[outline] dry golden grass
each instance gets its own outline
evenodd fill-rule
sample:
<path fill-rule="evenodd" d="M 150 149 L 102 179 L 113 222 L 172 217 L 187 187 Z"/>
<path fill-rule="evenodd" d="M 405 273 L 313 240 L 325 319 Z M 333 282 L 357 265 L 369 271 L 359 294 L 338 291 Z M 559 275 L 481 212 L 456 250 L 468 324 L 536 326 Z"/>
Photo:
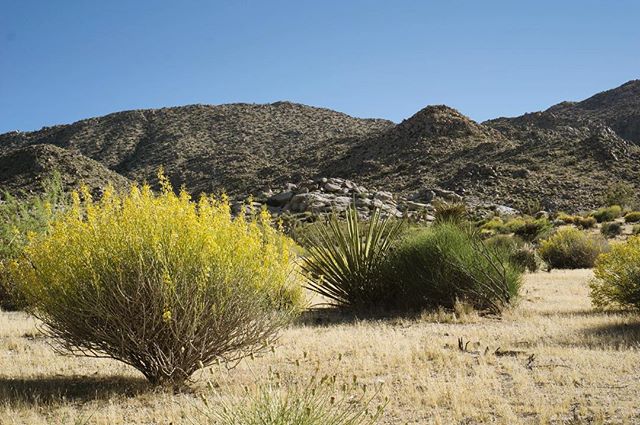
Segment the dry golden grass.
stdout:
<path fill-rule="evenodd" d="M 217 397 L 241 394 L 244 387 L 268 378 L 270 368 L 284 375 L 308 377 L 313 375 L 336 374 L 338 379 L 351 380 L 353 376 L 370 387 L 384 381 L 379 397 L 389 399 L 382 422 L 386 424 L 567 423 L 640 423 L 640 316 L 632 314 L 608 314 L 591 311 L 586 283 L 591 276 L 591 271 L 577 270 L 528 275 L 521 304 L 501 320 L 466 314 L 461 307 L 459 314 L 430 313 L 418 319 L 358 320 L 324 314 L 312 316 L 285 331 L 274 351 L 242 362 L 230 371 L 217 367 L 197 373 L 193 385 L 194 393 L 180 394 L 150 391 L 141 377 L 130 368 L 108 360 L 56 356 L 36 329 L 36 321 L 22 314 L 0 313 L 0 423 L 183 424 L 205 423 L 203 395 L 215 406 Z M 462 338 L 466 351 L 459 350 L 457 338 Z"/>

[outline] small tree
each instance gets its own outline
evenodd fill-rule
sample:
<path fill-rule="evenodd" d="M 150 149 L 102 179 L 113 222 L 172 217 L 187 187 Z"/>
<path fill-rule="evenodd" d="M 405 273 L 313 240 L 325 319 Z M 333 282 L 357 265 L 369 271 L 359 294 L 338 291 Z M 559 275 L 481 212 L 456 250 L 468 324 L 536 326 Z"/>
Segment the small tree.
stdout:
<path fill-rule="evenodd" d="M 226 361 L 236 360 L 263 347 L 273 339 L 293 308 L 300 302 L 300 288 L 291 281 L 290 249 L 293 243 L 269 225 L 269 216 L 265 213 L 252 220 L 231 217 L 228 201 L 204 197 L 196 204 L 184 192 L 177 196 L 165 179 L 161 179 L 163 186 L 162 194 L 155 196 L 148 187 L 134 188 L 127 196 L 117 196 L 108 190 L 99 202 L 92 201 L 88 192 L 74 195 L 73 205 L 45 236 L 34 239 L 25 247 L 25 260 L 13 264 L 13 271 L 36 316 L 42 320 L 49 334 L 58 340 L 62 351 L 89 356 L 114 358 L 135 367 L 152 383 L 179 386 L 195 371 L 219 359 Z"/>

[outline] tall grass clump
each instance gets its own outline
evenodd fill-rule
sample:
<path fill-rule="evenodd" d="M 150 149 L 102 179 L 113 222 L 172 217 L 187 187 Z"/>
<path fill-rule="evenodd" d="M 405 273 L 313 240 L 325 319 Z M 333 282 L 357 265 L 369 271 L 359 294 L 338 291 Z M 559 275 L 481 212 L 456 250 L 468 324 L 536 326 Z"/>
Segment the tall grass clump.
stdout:
<path fill-rule="evenodd" d="M 384 410 L 384 404 L 373 405 L 377 395 L 377 390 L 367 392 L 367 387 L 355 382 L 338 385 L 335 376 L 326 376 L 316 380 L 315 375 L 310 379 L 298 379 L 294 382 L 284 382 L 280 379 L 273 379 L 266 383 L 259 383 L 255 389 L 246 388 L 244 396 L 229 401 L 223 399 L 214 406 L 205 399 L 205 403 L 208 408 L 203 412 L 209 422 L 221 425 L 373 425 L 379 422 Z"/>
<path fill-rule="evenodd" d="M 438 201 L 433 203 L 435 209 L 434 213 L 435 223 L 461 223 L 467 221 L 469 217 L 467 208 L 464 203 L 450 203 Z"/>
<path fill-rule="evenodd" d="M 523 272 L 527 271 L 532 272 L 536 272 L 540 266 L 540 262 L 536 251 L 533 244 L 526 242 L 517 236 L 505 235 L 496 235 L 485 240 L 485 245 L 495 250 L 500 250 L 506 252 L 514 266 L 520 268 Z"/>
<path fill-rule="evenodd" d="M 590 235 L 584 232 L 574 228 L 561 228 L 547 239 L 542 241 L 539 248 L 539 253 L 543 260 L 547 263 L 550 268 L 567 269 L 592 268 L 597 257 L 608 249 L 607 241 L 602 237 L 598 235 Z"/>
<path fill-rule="evenodd" d="M 57 340 L 61 351 L 88 356 L 113 358 L 135 367 L 154 385 L 180 386 L 198 369 L 217 361 L 233 361 L 260 349 L 272 340 L 300 299 L 300 289 L 292 282 L 291 241 L 269 225 L 270 218 L 265 212 L 254 218 L 232 218 L 228 201 L 204 196 L 196 203 L 184 192 L 176 195 L 166 179 L 161 176 L 162 190 L 157 196 L 148 187 L 134 188 L 126 195 L 118 196 L 108 189 L 100 201 L 93 201 L 87 191 L 73 195 L 72 205 L 51 227 L 45 235 L 33 238 L 24 248 L 24 260 L 13 263 L 13 272 L 35 315 L 45 324 L 48 334 Z"/>
<path fill-rule="evenodd" d="M 635 236 L 629 238 L 626 242 L 612 245 L 610 252 L 603 254 L 597 259 L 594 271 L 594 278 L 590 283 L 592 304 L 599 308 L 608 308 L 612 307 L 640 309 L 640 237 Z"/>
<path fill-rule="evenodd" d="M 469 226 L 450 223 L 443 223 L 410 235 L 399 244 L 387 266 L 387 280 L 394 282 L 398 292 L 395 299 L 396 307 L 400 309 L 418 310 L 443 307 L 453 309 L 457 302 L 463 302 L 479 310 L 495 313 L 499 313 L 516 299 L 521 285 L 522 269 L 512 263 L 509 251 L 486 246 Z"/>
<path fill-rule="evenodd" d="M 402 222 L 382 217 L 379 210 L 375 211 L 366 223 L 359 223 L 357 210 L 352 206 L 346 212 L 346 223 L 341 223 L 337 216 L 332 216 L 325 222 L 314 227 L 313 231 L 308 234 L 305 244 L 307 251 L 302 259 L 302 268 L 307 278 L 309 289 L 326 297 L 336 306 L 360 309 L 381 308 L 389 294 L 385 283 L 381 277 L 381 270 L 394 242 L 399 235 L 402 227 Z"/>
<path fill-rule="evenodd" d="M 8 266 L 11 261 L 19 257 L 28 241 L 28 234 L 43 234 L 48 228 L 50 223 L 65 207 L 68 203 L 68 197 L 64 192 L 60 174 L 56 172 L 51 176 L 43 180 L 42 193 L 34 195 L 21 194 L 21 197 L 4 191 L 0 205 L 0 308 L 9 311 L 24 308 L 26 302 L 17 290 L 15 282 L 8 271 Z"/>

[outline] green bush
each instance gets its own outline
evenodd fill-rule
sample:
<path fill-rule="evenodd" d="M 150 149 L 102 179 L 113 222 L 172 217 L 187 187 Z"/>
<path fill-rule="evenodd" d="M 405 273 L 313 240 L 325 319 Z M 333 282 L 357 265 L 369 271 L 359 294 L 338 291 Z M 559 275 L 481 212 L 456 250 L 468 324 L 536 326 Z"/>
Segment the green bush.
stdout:
<path fill-rule="evenodd" d="M 589 268 L 593 267 L 595 261 L 598 256 L 607 250 L 607 243 L 605 239 L 600 236 L 594 235 L 589 235 L 582 231 L 572 228 L 562 228 L 546 240 L 543 240 L 539 248 L 539 253 L 542 259 L 552 268 L 566 269 Z"/>
<path fill-rule="evenodd" d="M 28 234 L 43 234 L 48 228 L 50 223 L 68 204 L 68 197 L 64 192 L 60 176 L 58 172 L 43 180 L 43 193 L 29 196 L 23 194 L 16 196 L 4 191 L 3 199 L 0 203 L 0 308 L 8 311 L 21 309 L 25 307 L 25 300 L 16 289 L 15 283 L 9 274 L 7 269 L 8 263 L 20 256 L 28 240 Z"/>
<path fill-rule="evenodd" d="M 385 403 L 373 407 L 373 403 L 377 395 L 377 391 L 367 393 L 366 388 L 356 382 L 337 384 L 335 376 L 326 376 L 318 380 L 313 377 L 309 380 L 297 378 L 292 382 L 284 382 L 280 379 L 275 378 L 266 383 L 258 384 L 254 390 L 247 389 L 245 396 L 229 401 L 224 400 L 219 404 L 212 406 L 204 412 L 208 420 L 220 425 L 373 425 L 379 422 L 384 410 Z"/>
<path fill-rule="evenodd" d="M 566 224 L 574 224 L 578 216 L 575 216 L 567 214 L 563 212 L 559 212 L 556 216 L 556 220 L 558 220 Z"/>
<path fill-rule="evenodd" d="M 608 222 L 614 220 L 622 215 L 622 208 L 618 205 L 613 205 L 605 208 L 601 208 L 591 214 L 591 216 L 595 218 L 598 223 Z"/>
<path fill-rule="evenodd" d="M 603 223 L 600 230 L 600 233 L 604 236 L 608 238 L 612 238 L 617 236 L 621 234 L 622 232 L 622 227 L 621 223 L 615 222 L 609 222 L 607 223 Z"/>
<path fill-rule="evenodd" d="M 637 235 L 640 234 L 640 225 L 634 225 L 632 228 L 632 233 L 633 235 Z"/>
<path fill-rule="evenodd" d="M 506 251 L 487 248 L 476 234 L 469 229 L 452 223 L 446 223 L 425 229 L 410 236 L 402 241 L 387 264 L 387 280 L 395 283 L 396 290 L 394 304 L 401 309 L 416 310 L 441 307 L 453 309 L 457 301 L 461 301 L 472 306 L 476 309 L 499 313 L 517 297 L 521 282 L 521 270 L 513 265 Z"/>
<path fill-rule="evenodd" d="M 513 233 L 517 236 L 528 242 L 533 242 L 547 234 L 552 228 L 552 224 L 545 218 L 533 220 L 525 220 L 518 226 L 513 228 Z"/>
<path fill-rule="evenodd" d="M 138 369 L 151 383 L 179 386 L 196 370 L 219 360 L 228 361 L 241 358 L 265 346 L 275 335 L 301 300 L 301 289 L 293 280 L 291 250 L 294 243 L 271 227 L 268 213 L 251 219 L 242 216 L 232 219 L 228 201 L 204 197 L 196 204 L 184 192 L 177 196 L 162 176 L 163 191 L 155 196 L 148 187 L 135 188 L 126 196 L 115 195 L 109 189 L 99 202 L 94 202 L 85 190 L 81 196 L 74 194 L 73 205 L 54 223 L 47 234 L 29 241 L 24 250 L 25 260 L 12 263 L 12 272 L 34 313 L 45 324 L 49 334 L 60 342 L 61 349 L 74 354 L 115 358 Z"/>
<path fill-rule="evenodd" d="M 596 262 L 594 273 L 595 278 L 590 282 L 592 303 L 598 308 L 619 307 L 640 309 L 640 237 L 635 236 L 628 239 L 625 243 L 613 244 L 609 252 L 600 256 Z"/>
<path fill-rule="evenodd" d="M 381 270 L 394 242 L 400 234 L 402 223 L 388 218 L 382 219 L 379 209 L 375 211 L 367 223 L 360 223 L 355 207 L 351 206 L 347 212 L 346 223 L 341 222 L 336 216 L 331 216 L 328 221 L 317 226 L 307 235 L 305 244 L 307 251 L 302 260 L 302 268 L 308 280 L 308 289 L 327 297 L 335 306 L 360 309 L 376 309 L 385 308 L 385 302 L 389 297 L 389 289 L 381 277 Z"/>
<path fill-rule="evenodd" d="M 633 223 L 640 222 L 640 211 L 634 211 L 626 214 L 624 217 L 626 223 Z"/>
<path fill-rule="evenodd" d="M 507 253 L 512 263 L 523 272 L 526 271 L 534 272 L 538 270 L 541 265 L 536 252 L 532 245 L 524 241 L 520 238 L 506 235 L 497 235 L 490 238 L 485 241 L 486 246 L 497 250 L 501 250 Z"/>
<path fill-rule="evenodd" d="M 596 226 L 597 221 L 594 217 L 588 216 L 590 217 L 576 216 L 574 220 L 574 224 L 578 227 L 584 229 L 590 229 Z"/>

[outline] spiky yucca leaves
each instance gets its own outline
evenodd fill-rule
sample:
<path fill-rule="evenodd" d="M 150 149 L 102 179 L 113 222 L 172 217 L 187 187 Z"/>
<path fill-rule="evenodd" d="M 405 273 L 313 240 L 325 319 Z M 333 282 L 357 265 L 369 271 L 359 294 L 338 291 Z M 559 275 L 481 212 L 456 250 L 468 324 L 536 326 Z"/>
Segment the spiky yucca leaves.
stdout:
<path fill-rule="evenodd" d="M 356 209 L 352 205 L 346 212 L 346 222 L 341 222 L 336 215 L 330 217 L 326 223 L 317 227 L 308 237 L 306 254 L 302 259 L 302 267 L 308 280 L 307 288 L 326 297 L 337 306 L 360 309 L 385 309 L 385 300 L 391 297 L 380 271 L 393 243 L 399 235 L 402 227 L 402 222 L 382 217 L 380 210 L 375 210 L 367 223 L 360 223 Z"/>

